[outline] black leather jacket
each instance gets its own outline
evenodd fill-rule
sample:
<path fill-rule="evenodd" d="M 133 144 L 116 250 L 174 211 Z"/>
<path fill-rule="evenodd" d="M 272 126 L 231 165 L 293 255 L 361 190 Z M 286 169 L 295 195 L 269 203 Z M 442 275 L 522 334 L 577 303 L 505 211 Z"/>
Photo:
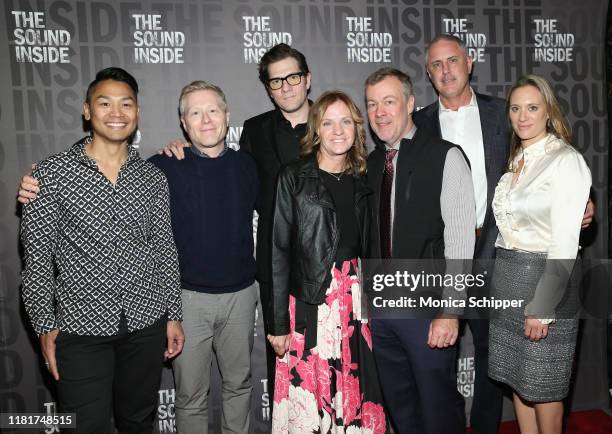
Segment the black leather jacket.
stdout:
<path fill-rule="evenodd" d="M 277 184 L 273 222 L 272 245 L 272 298 L 267 316 L 269 331 L 274 336 L 289 334 L 289 314 L 288 307 L 289 293 L 308 304 L 320 304 L 324 302 L 326 290 L 331 282 L 331 270 L 337 251 L 339 239 L 335 208 L 332 197 L 319 177 L 317 161 L 315 155 L 283 167 L 280 173 Z M 361 177 L 356 177 L 354 200 L 355 211 L 361 234 L 361 257 L 365 255 L 368 250 L 371 215 L 368 197 L 372 192 Z"/>

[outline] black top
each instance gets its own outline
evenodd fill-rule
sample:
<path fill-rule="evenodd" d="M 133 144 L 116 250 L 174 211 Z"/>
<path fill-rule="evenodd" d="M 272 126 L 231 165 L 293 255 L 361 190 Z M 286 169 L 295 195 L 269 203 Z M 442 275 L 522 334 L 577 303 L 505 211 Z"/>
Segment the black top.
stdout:
<path fill-rule="evenodd" d="M 333 279 L 332 269 L 336 258 L 340 236 L 337 220 L 336 206 L 329 190 L 322 179 L 316 157 L 314 153 L 307 157 L 284 167 L 280 172 L 275 197 L 275 207 L 273 221 L 271 261 L 272 273 L 271 301 L 268 305 L 268 329 L 276 336 L 285 335 L 290 331 L 289 294 L 311 305 L 319 305 L 327 300 L 326 291 Z M 371 220 L 370 197 L 372 193 L 364 178 L 354 176 L 353 211 L 358 222 L 360 245 L 359 258 L 367 257 L 369 246 Z"/>
<path fill-rule="evenodd" d="M 332 197 L 336 213 L 336 224 L 340 234 L 335 260 L 335 267 L 340 269 L 344 261 L 350 260 L 359 256 L 360 248 L 360 231 L 354 207 L 354 199 L 355 181 L 353 176 L 345 173 L 329 173 L 323 170 L 319 169 L 320 178 Z M 296 331 L 305 335 L 305 349 L 313 348 L 316 344 L 316 334 L 318 305 L 308 304 L 296 298 Z"/>
<path fill-rule="evenodd" d="M 275 117 L 276 127 L 276 138 L 280 155 L 281 161 L 290 162 L 295 161 L 299 158 L 300 144 L 301 139 L 306 135 L 306 124 L 297 124 L 294 128 L 291 124 L 282 114 L 280 111 L 277 111 Z"/>
<path fill-rule="evenodd" d="M 354 207 L 354 177 L 345 173 L 335 173 L 331 174 L 323 170 L 319 169 L 321 179 L 331 195 L 335 205 L 337 224 L 340 234 L 338 247 L 335 260 L 336 267 L 340 268 L 343 261 L 352 259 L 358 256 L 360 251 L 360 233 Z"/>
<path fill-rule="evenodd" d="M 306 124 L 297 124 L 294 129 L 278 108 L 246 120 L 243 129 L 240 139 L 240 147 L 252 154 L 256 162 L 259 181 L 259 188 L 257 200 L 257 211 L 259 215 L 256 252 L 257 262 L 257 277 L 265 300 L 267 296 L 266 288 L 271 279 L 271 256 L 272 220 L 276 182 L 280 168 L 284 165 L 299 159 L 300 141 L 305 134 Z"/>

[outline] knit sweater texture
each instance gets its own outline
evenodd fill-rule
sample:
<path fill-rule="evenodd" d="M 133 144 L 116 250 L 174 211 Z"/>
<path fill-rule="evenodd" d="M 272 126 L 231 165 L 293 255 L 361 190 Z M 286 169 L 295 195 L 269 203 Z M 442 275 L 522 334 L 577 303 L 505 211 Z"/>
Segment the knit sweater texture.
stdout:
<path fill-rule="evenodd" d="M 229 150 L 216 158 L 206 158 L 186 149 L 185 159 L 179 160 L 161 155 L 155 155 L 150 159 L 167 177 L 169 186 L 172 227 L 178 252 L 182 288 L 207 293 L 231 293 L 245 288 L 253 283 L 256 269 L 253 253 L 254 244 L 253 240 L 252 221 L 258 187 L 256 164 L 248 152 Z"/>

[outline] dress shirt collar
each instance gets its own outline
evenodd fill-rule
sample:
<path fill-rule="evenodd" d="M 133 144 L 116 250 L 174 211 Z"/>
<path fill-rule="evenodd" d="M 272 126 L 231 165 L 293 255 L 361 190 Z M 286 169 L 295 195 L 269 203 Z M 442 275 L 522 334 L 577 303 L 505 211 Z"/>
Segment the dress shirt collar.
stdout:
<path fill-rule="evenodd" d="M 526 161 L 531 160 L 538 157 L 550 152 L 558 147 L 564 142 L 555 136 L 551 134 L 547 134 L 545 137 L 527 147 L 522 149 L 522 152 L 518 152 L 514 160 L 513 164 L 515 165 L 524 157 Z"/>
<path fill-rule="evenodd" d="M 471 87 L 470 86 L 471 97 L 470 102 L 466 105 L 460 107 L 460 108 L 469 107 L 477 107 L 477 102 L 475 93 Z M 438 99 L 439 103 L 438 106 L 439 110 L 439 114 L 446 112 L 452 112 L 456 111 L 446 107 L 445 107 L 440 97 Z"/>
<path fill-rule="evenodd" d="M 415 124 L 414 123 L 411 129 L 402 139 L 412 139 L 416 133 L 417 128 Z M 385 151 L 390 149 L 394 149 L 398 150 L 400 149 L 401 139 L 399 141 L 392 146 L 385 144 Z"/>
<path fill-rule="evenodd" d="M 91 167 L 96 167 L 97 165 L 95 161 L 89 156 L 87 154 L 84 147 L 92 142 L 92 136 L 88 135 L 82 139 L 77 142 L 71 147 L 70 152 L 76 159 L 78 161 L 87 165 Z M 128 144 L 128 155 L 127 159 L 124 164 L 128 164 L 135 160 L 140 158 L 138 151 L 130 144 Z"/>
<path fill-rule="evenodd" d="M 194 145 L 191 145 L 189 148 L 196 156 L 204 158 L 212 158 L 207 154 L 199 149 Z M 226 142 L 224 142 L 224 148 L 216 158 L 218 158 L 222 156 L 227 152 L 229 148 Z"/>

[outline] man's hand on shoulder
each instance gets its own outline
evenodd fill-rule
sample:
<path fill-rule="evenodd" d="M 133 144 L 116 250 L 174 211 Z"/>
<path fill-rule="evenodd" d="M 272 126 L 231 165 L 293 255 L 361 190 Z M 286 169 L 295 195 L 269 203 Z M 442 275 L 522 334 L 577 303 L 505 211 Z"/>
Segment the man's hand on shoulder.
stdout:
<path fill-rule="evenodd" d="M 180 160 L 185 158 L 184 148 L 190 146 L 190 144 L 186 143 L 179 139 L 176 139 L 168 144 L 163 148 L 157 151 L 160 155 L 164 154 L 168 157 L 174 157 Z"/>
<path fill-rule="evenodd" d="M 23 204 L 27 204 L 32 201 L 36 199 L 38 194 L 40 191 L 39 183 L 37 179 L 29 175 L 24 175 L 21 179 L 18 191 L 17 201 Z"/>

